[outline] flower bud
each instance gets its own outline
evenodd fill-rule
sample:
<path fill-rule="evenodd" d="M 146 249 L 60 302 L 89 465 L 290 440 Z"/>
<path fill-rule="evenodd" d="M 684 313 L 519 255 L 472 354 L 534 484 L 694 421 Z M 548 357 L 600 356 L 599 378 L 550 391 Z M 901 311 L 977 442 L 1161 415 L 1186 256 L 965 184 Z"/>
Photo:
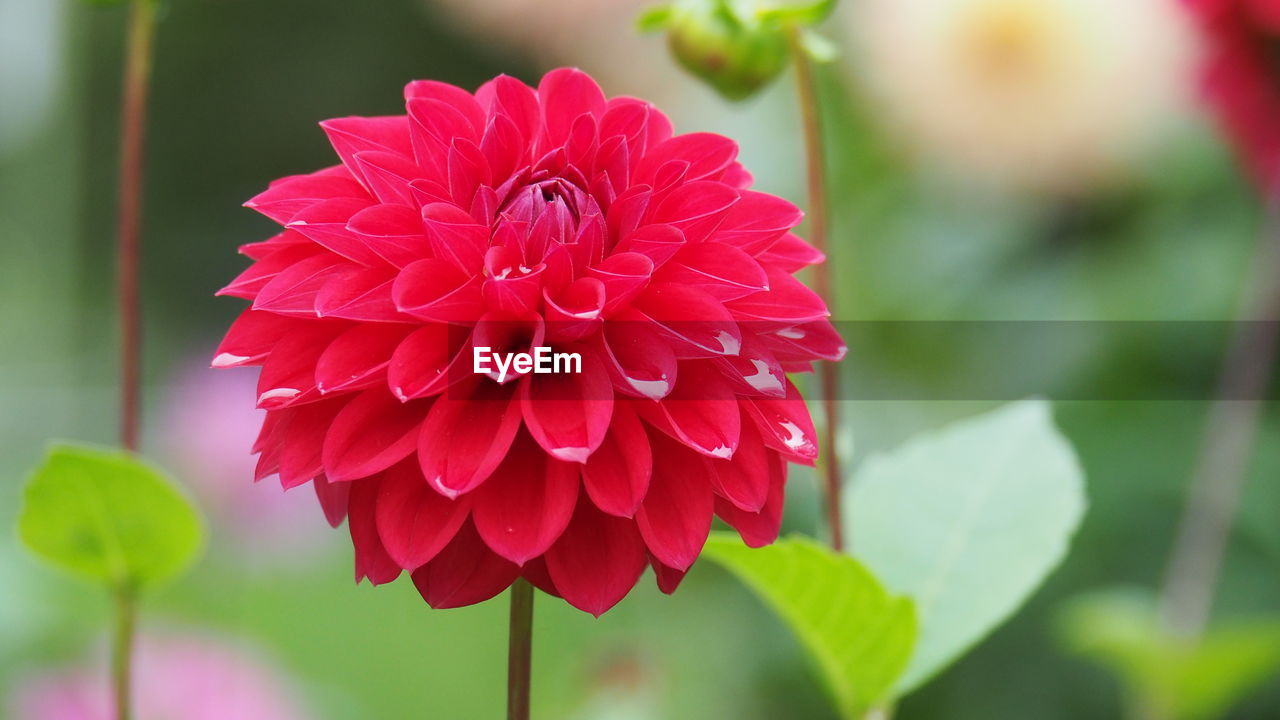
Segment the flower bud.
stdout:
<path fill-rule="evenodd" d="M 759 0 L 677 0 L 673 4 L 649 10 L 639 21 L 640 29 L 648 31 L 665 30 L 669 46 L 677 61 L 688 71 L 708 83 L 727 99 L 736 100 L 748 98 L 779 76 L 786 68 L 789 59 L 788 34 L 792 27 L 803 27 L 820 21 L 835 3 L 830 0 L 821 0 L 805 5 L 769 3 Z"/>

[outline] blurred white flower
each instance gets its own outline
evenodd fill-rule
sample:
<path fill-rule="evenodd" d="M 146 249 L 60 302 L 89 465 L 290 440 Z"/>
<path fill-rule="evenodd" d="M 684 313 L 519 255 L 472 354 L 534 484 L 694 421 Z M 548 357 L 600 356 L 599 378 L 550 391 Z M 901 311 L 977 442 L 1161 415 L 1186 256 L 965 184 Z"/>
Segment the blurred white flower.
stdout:
<path fill-rule="evenodd" d="M 133 686 L 136 720 L 305 720 L 311 717 L 303 708 L 296 689 L 274 666 L 252 649 L 206 636 L 186 635 L 141 638 L 136 649 Z M 86 666 L 33 674 L 20 678 L 12 696 L 11 715 L 15 720 L 110 720 L 114 714 L 105 666 L 98 662 Z M 95 654 L 104 659 L 108 654 L 100 648 Z"/>
<path fill-rule="evenodd" d="M 894 130 L 922 162 L 973 181 L 1050 192 L 1076 192 L 1125 169 L 1143 153 L 1187 104 L 1194 53 L 1193 36 L 1177 0 L 860 0 L 848 15 L 858 48 L 850 55 L 876 104 Z"/>
<path fill-rule="evenodd" d="M 655 0 L 426 0 L 429 5 L 438 6 L 471 32 L 477 38 L 524 53 L 547 65 L 573 65 L 585 68 L 613 93 L 628 93 L 650 97 L 652 88 L 660 90 L 665 83 L 655 76 L 655 68 L 667 51 L 661 39 L 641 37 L 634 28 L 635 19 L 644 7 L 655 4 Z"/>

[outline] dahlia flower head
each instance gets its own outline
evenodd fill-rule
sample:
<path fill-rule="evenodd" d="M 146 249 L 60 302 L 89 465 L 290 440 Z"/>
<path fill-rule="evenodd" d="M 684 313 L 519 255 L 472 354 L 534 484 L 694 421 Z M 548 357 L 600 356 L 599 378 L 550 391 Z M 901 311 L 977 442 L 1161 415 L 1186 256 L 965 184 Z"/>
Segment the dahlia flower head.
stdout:
<path fill-rule="evenodd" d="M 437 608 L 473 604 L 494 596 L 520 577 L 596 616 L 624 598 L 649 564 L 662 591 L 671 593 L 697 558 L 716 514 L 753 546 L 771 543 L 778 535 L 788 463 L 812 463 L 818 452 L 808 408 L 786 374 L 845 354 L 822 300 L 792 275 L 823 256 L 791 232 L 803 214 L 786 200 L 748 189 L 753 178 L 736 160 L 736 143 L 712 133 L 674 135 L 668 118 L 645 101 L 606 96 L 588 74 L 562 68 L 544 76 L 536 89 L 502 75 L 472 93 L 435 81 L 412 81 L 405 90 L 407 116 L 342 118 L 321 123 L 342 164 L 278 181 L 246 204 L 284 226 L 279 235 L 240 248 L 254 263 L 220 293 L 253 301 L 229 328 L 213 366 L 261 365 L 257 405 L 267 411 L 256 445 L 258 479 L 277 474 L 286 488 L 311 482 L 331 524 L 347 520 L 355 552 L 356 579 L 385 584 L 407 570 L 426 602 Z M 478 347 L 495 354 L 543 348 L 580 357 L 579 372 L 475 372 Z"/>
<path fill-rule="evenodd" d="M 1204 35 L 1203 85 L 1207 99 L 1211 102 L 1225 131 L 1236 146 L 1242 160 L 1265 191 L 1280 192 L 1280 0 L 1183 0 L 1198 19 Z"/>

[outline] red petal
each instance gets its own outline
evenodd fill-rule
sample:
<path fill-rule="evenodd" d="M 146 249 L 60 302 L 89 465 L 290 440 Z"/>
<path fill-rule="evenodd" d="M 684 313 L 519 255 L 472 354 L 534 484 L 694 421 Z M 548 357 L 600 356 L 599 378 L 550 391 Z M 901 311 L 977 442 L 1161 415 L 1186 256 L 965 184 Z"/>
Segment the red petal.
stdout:
<path fill-rule="evenodd" d="M 559 539 L 545 554 L 548 572 L 557 590 L 570 605 L 598 617 L 619 602 L 634 586 L 644 569 L 646 556 L 644 546 L 633 522 L 605 514 L 588 502 L 579 502 L 571 522 Z"/>
<path fill-rule="evenodd" d="M 264 361 L 257 387 L 258 392 L 257 405 L 265 409 L 273 409 L 319 400 L 320 394 L 315 383 L 315 369 L 319 356 L 331 341 L 349 325 L 330 323 L 307 323 L 282 338 Z"/>
<path fill-rule="evenodd" d="M 751 547 L 761 547 L 776 541 L 780 530 L 784 503 L 786 472 L 786 462 L 776 455 L 770 452 L 769 465 L 769 483 L 767 497 L 760 512 L 748 512 L 719 497 L 715 498 L 715 511 L 718 516 L 738 531 L 745 544 Z"/>
<path fill-rule="evenodd" d="M 331 483 L 323 475 L 314 479 L 312 484 L 327 521 L 334 528 L 338 527 L 346 517 L 350 490 L 354 483 Z"/>
<path fill-rule="evenodd" d="M 746 400 L 746 407 L 762 437 L 765 444 L 798 462 L 811 465 L 818 455 L 815 430 L 808 408 L 795 385 L 788 380 L 786 398 L 756 398 Z"/>
<path fill-rule="evenodd" d="M 425 476 L 432 487 L 448 497 L 456 497 L 473 489 L 489 477 L 505 457 L 520 425 L 520 404 L 514 400 L 514 388 L 481 379 L 453 389 L 437 398 L 422 427 L 418 440 L 418 458 Z"/>
<path fill-rule="evenodd" d="M 287 425 L 283 429 L 279 460 L 279 473 L 282 486 L 288 489 L 305 483 L 322 474 L 322 452 L 324 437 L 335 416 L 348 403 L 344 397 L 330 401 L 314 403 L 291 409 Z"/>
<path fill-rule="evenodd" d="M 386 390 L 375 389 L 361 392 L 336 416 L 325 438 L 323 461 L 325 471 L 331 481 L 346 481 L 368 476 L 382 471 L 401 460 L 412 452 L 428 406 L 424 401 L 401 403 Z"/>
<path fill-rule="evenodd" d="M 359 237 L 378 255 L 397 267 L 404 267 L 417 260 L 429 257 L 431 253 L 425 235 L 419 212 L 412 208 L 400 205 L 378 204 L 354 214 L 348 222 L 347 230 Z"/>
<path fill-rule="evenodd" d="M 739 199 L 739 192 L 722 183 L 713 181 L 695 181 L 679 185 L 660 201 L 651 213 L 650 222 L 660 224 L 670 224 L 683 232 L 688 243 L 702 242 L 714 233 L 724 220 L 730 210 Z"/>
<path fill-rule="evenodd" d="M 739 446 L 741 422 L 741 415 L 737 398 L 731 387 L 715 367 L 703 362 L 684 362 L 674 391 L 659 402 L 640 404 L 642 415 L 654 425 L 690 448 L 711 458 L 724 459 L 730 458 Z"/>
<path fill-rule="evenodd" d="M 483 266 L 484 255 L 489 243 L 489 232 L 487 228 L 476 223 L 469 213 L 449 203 L 435 203 L 424 206 L 421 215 L 427 239 L 436 257 L 449 261 L 466 274 L 478 274 Z"/>
<path fill-rule="evenodd" d="M 779 241 L 772 244 L 767 251 L 758 254 L 757 258 L 761 263 L 773 266 L 784 272 L 793 273 L 808 266 L 820 263 L 826 260 L 825 255 L 796 235 L 787 232 Z"/>
<path fill-rule="evenodd" d="M 469 332 L 464 329 L 444 324 L 428 324 L 411 333 L 392 353 L 387 373 L 388 385 L 394 395 L 402 401 L 433 395 L 441 392 L 451 385 L 471 376 L 470 358 L 460 350 L 467 346 Z"/>
<path fill-rule="evenodd" d="M 741 199 L 730 211 L 713 237 L 717 241 L 737 247 L 747 253 L 754 256 L 767 250 L 787 234 L 789 230 L 801 222 L 804 214 L 797 206 L 782 198 L 767 193 L 745 190 L 740 192 Z"/>
<path fill-rule="evenodd" d="M 619 252 L 610 256 L 597 266 L 588 270 L 589 275 L 603 283 L 605 297 L 604 312 L 608 313 L 625 305 L 640 293 L 649 282 L 656 264 L 649 256 L 636 252 Z"/>
<path fill-rule="evenodd" d="M 329 253 L 323 253 L 301 261 L 278 273 L 260 289 L 253 303 L 253 309 L 295 316 L 316 317 L 317 294 L 326 283 L 352 267 L 348 260 Z"/>
<path fill-rule="evenodd" d="M 367 151 L 383 151 L 409 156 L 411 152 L 408 119 L 402 115 L 381 117 L 349 117 L 327 120 L 320 123 L 334 149 L 342 159 L 344 166 L 366 187 L 370 187 L 354 157 L 356 153 Z"/>
<path fill-rule="evenodd" d="M 710 531 L 713 508 L 713 493 L 696 455 L 659 433 L 649 433 L 654 455 L 653 473 L 648 492 L 636 516 L 636 523 L 649 550 L 663 563 L 678 570 L 687 570 L 697 558 Z"/>
<path fill-rule="evenodd" d="M 711 133 L 699 132 L 679 135 L 671 138 L 650 149 L 637 169 L 634 182 L 653 184 L 654 175 L 661 166 L 673 160 L 685 161 L 689 164 L 687 180 L 694 181 L 709 178 L 716 180 L 736 159 L 738 152 L 738 144 L 727 137 Z"/>
<path fill-rule="evenodd" d="M 393 352 L 412 330 L 412 326 L 396 324 L 366 324 L 356 326 L 336 338 L 324 351 L 317 362 L 315 373 L 318 389 L 323 393 L 365 389 L 381 383 Z"/>
<path fill-rule="evenodd" d="M 538 87 L 538 94 L 543 110 L 547 148 L 556 147 L 564 144 L 576 119 L 584 113 L 588 113 L 598 119 L 605 113 L 605 97 L 603 92 L 591 77 L 577 69 L 564 68 L 551 71 L 543 77 Z"/>
<path fill-rule="evenodd" d="M 292 330 L 311 324 L 274 314 L 247 309 L 241 313 L 231 325 L 215 352 L 211 365 L 215 368 L 225 368 L 259 364 L 282 338 Z"/>
<path fill-rule="evenodd" d="M 383 259 L 372 250 L 364 239 L 347 230 L 347 225 L 352 216 L 372 206 L 371 202 L 364 199 L 338 198 L 316 204 L 299 213 L 288 225 L 290 230 L 300 234 L 335 253 L 362 265 L 383 266 Z"/>
<path fill-rule="evenodd" d="M 652 471 L 653 459 L 646 431 L 629 403 L 619 402 L 615 406 L 609 431 L 600 447 L 592 454 L 582 469 L 584 487 L 591 501 L 600 509 L 609 514 L 628 518 L 633 517 L 647 491 Z"/>
<path fill-rule="evenodd" d="M 384 472 L 377 501 L 376 520 L 380 538 L 389 555 L 404 569 L 413 570 L 432 560 L 453 538 L 467 518 L 471 503 L 469 498 L 454 500 L 447 499 L 428 486 L 415 459 L 406 459 Z"/>
<path fill-rule="evenodd" d="M 823 300 L 814 292 L 794 277 L 779 269 L 771 266 L 767 267 L 770 289 L 724 304 L 738 318 L 775 322 L 799 323 L 826 318 L 830 314 Z"/>
<path fill-rule="evenodd" d="M 520 434 L 497 469 L 470 497 L 474 497 L 473 519 L 477 530 L 488 546 L 500 555 L 520 565 L 544 553 L 561 534 L 570 520 L 579 492 L 578 468 L 574 465 L 548 458 L 526 434 Z"/>
<path fill-rule="evenodd" d="M 760 341 L 775 352 L 779 360 L 792 361 L 807 361 L 817 358 L 835 361 L 842 359 L 847 354 L 847 346 L 828 320 L 822 319 L 780 329 L 760 335 Z"/>
<path fill-rule="evenodd" d="M 743 297 L 768 289 L 768 278 L 765 271 L 758 262 L 746 253 L 729 245 L 710 241 L 685 246 L 670 263 L 663 267 L 659 280 L 696 288 L 723 302 Z"/>
<path fill-rule="evenodd" d="M 673 343 L 678 358 L 696 358 L 738 354 L 741 346 L 741 331 L 737 322 L 726 306 L 709 295 L 694 288 L 668 283 L 654 283 L 636 300 L 635 307 L 646 315 Z"/>
<path fill-rule="evenodd" d="M 642 315 L 624 315 L 605 325 L 601 338 L 603 352 L 598 361 L 604 362 L 617 388 L 630 395 L 657 400 L 669 394 L 678 377 L 678 365 L 675 355 L 663 337 Z"/>
<path fill-rule="evenodd" d="M 397 309 L 419 319 L 432 322 L 461 322 L 474 321 L 483 311 L 482 285 L 479 277 L 469 276 L 447 261 L 432 258 L 417 261 L 406 267 L 395 280 L 392 287 L 392 295 Z"/>
<path fill-rule="evenodd" d="M 430 562 L 413 573 L 414 584 L 426 602 L 435 609 L 455 608 L 478 603 L 490 599 L 508 587 L 520 574 L 520 568 L 492 552 L 483 542 L 471 522 L 466 522 L 447 546 Z"/>
<path fill-rule="evenodd" d="M 649 559 L 655 574 L 656 583 L 661 592 L 672 595 L 687 574 L 687 570 L 677 570 L 661 563 L 658 559 L 651 556 Z"/>
<path fill-rule="evenodd" d="M 395 307 L 392 294 L 393 282 L 397 274 L 392 268 L 381 267 L 354 269 L 333 278 L 317 293 L 315 300 L 317 312 L 320 316 L 371 322 L 405 322 L 413 319 L 400 311 Z"/>
<path fill-rule="evenodd" d="M 339 166 L 314 173 L 283 178 L 271 184 L 269 188 L 244 204 L 248 207 L 283 225 L 291 221 L 297 213 L 323 200 L 341 197 L 369 199 L 368 193 L 343 167 Z"/>
<path fill-rule="evenodd" d="M 766 449 L 756 429 L 749 421 L 743 424 L 741 439 L 737 450 L 731 459 L 723 460 L 704 458 L 711 484 L 718 497 L 723 498 L 744 511 L 757 513 L 764 506 L 770 490 L 770 462 L 775 454 Z"/>
<path fill-rule="evenodd" d="M 613 410 L 613 389 L 603 365 L 590 353 L 582 353 L 581 373 L 557 373 L 525 377 L 520 388 L 523 417 L 531 435 L 551 456 L 567 462 L 584 463 L 603 441 Z"/>
<path fill-rule="evenodd" d="M 380 487 L 381 477 L 363 478 L 350 486 L 348 507 L 348 525 L 355 553 L 355 578 L 357 582 L 367 577 L 373 585 L 388 583 L 396 579 L 401 574 L 401 568 L 388 554 L 380 541 L 375 518 L 375 510 Z"/>

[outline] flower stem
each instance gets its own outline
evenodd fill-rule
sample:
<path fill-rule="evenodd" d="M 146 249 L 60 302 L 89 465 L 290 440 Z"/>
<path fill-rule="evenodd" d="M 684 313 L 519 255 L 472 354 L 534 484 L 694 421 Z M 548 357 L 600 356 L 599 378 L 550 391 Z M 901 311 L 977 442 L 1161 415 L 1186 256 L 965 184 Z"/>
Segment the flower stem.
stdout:
<path fill-rule="evenodd" d="M 117 590 L 115 596 L 116 609 L 112 653 L 111 668 L 116 720 L 131 720 L 131 693 L 132 659 L 136 618 L 136 597 L 132 588 L 126 586 Z"/>
<path fill-rule="evenodd" d="M 797 99 L 802 118 L 807 172 L 808 218 L 809 242 L 829 258 L 814 267 L 815 290 L 834 313 L 835 302 L 830 273 L 829 245 L 827 240 L 828 218 L 824 143 L 818 92 L 811 62 L 803 43 L 803 29 L 794 25 L 788 28 L 789 47 L 796 72 Z M 820 395 L 823 401 L 825 420 L 819 445 L 826 451 L 824 470 L 828 525 L 833 549 L 842 550 L 844 546 L 844 531 L 841 513 L 841 470 L 836 443 L 839 414 L 837 402 L 839 395 L 839 373 L 835 362 L 822 362 L 819 368 Z"/>
<path fill-rule="evenodd" d="M 144 143 L 155 26 L 155 0 L 131 0 L 129 16 L 119 140 L 120 158 L 118 181 L 117 276 L 121 340 L 120 434 L 122 444 L 129 450 L 137 450 L 140 421 L 140 368 L 141 328 L 139 290 L 139 269 Z"/>
<path fill-rule="evenodd" d="M 508 720 L 528 720 L 530 712 L 531 663 L 533 601 L 533 587 L 522 578 L 516 580 L 510 590 L 509 645 L 508 656 Z"/>
<path fill-rule="evenodd" d="M 1241 320 L 1225 355 L 1216 399 L 1211 407 L 1188 499 L 1168 567 L 1161 602 L 1161 621 L 1167 632 L 1193 641 L 1202 635 L 1210 617 L 1218 576 L 1242 493 L 1280 343 L 1280 191 L 1272 200 L 1251 268 L 1253 275 Z"/>

